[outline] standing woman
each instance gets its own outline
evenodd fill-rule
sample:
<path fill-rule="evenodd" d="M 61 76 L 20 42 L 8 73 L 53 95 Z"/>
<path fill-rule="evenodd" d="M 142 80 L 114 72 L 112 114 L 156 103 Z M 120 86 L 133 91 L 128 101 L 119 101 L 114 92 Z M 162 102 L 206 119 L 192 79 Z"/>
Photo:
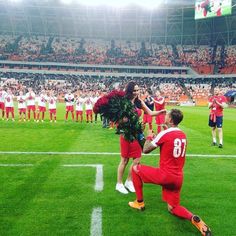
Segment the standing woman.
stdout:
<path fill-rule="evenodd" d="M 124 194 L 128 194 L 127 188 L 130 192 L 135 192 L 135 190 L 133 184 L 131 175 L 132 165 L 137 164 L 140 162 L 141 155 L 142 151 L 142 149 L 138 141 L 139 140 L 129 141 L 125 140 L 125 139 L 121 133 L 120 138 L 120 146 L 121 158 L 120 162 L 118 166 L 117 175 L 117 179 L 116 190 Z M 125 96 L 133 103 L 138 116 L 141 116 L 141 110 L 142 110 L 147 114 L 153 116 L 155 116 L 166 112 L 166 110 L 155 111 L 151 111 L 146 105 L 145 102 L 140 99 L 139 95 L 139 86 L 133 81 L 132 81 L 127 84 L 125 91 Z M 134 159 L 133 160 L 133 163 L 130 168 L 127 179 L 124 185 L 123 184 L 123 177 L 125 169 L 128 163 L 130 158 Z M 123 118 L 123 122 L 127 122 L 127 118 Z"/>

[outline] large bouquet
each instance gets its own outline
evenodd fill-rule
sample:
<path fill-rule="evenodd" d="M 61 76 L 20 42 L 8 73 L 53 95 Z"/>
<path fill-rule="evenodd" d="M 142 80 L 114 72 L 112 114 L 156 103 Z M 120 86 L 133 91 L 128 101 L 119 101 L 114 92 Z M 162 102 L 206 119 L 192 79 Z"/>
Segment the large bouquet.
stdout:
<path fill-rule="evenodd" d="M 130 100 L 125 97 L 125 93 L 122 91 L 120 91 L 115 90 L 102 97 L 95 103 L 94 108 L 94 113 L 98 114 L 98 112 L 102 116 L 117 124 L 117 133 L 119 133 L 123 134 L 125 139 L 129 141 L 134 141 L 132 140 L 138 139 L 139 140 L 142 135 L 142 125 L 139 121 L 139 118 L 134 106 Z"/>

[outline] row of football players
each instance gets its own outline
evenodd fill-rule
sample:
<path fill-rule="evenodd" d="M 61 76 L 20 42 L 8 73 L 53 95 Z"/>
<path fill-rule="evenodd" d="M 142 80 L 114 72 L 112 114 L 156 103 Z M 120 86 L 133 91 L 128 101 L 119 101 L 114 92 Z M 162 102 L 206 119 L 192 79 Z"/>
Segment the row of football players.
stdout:
<path fill-rule="evenodd" d="M 32 112 L 35 123 L 40 121 L 44 122 L 47 102 L 50 116 L 50 122 L 56 122 L 56 105 L 58 100 L 53 91 L 49 91 L 48 95 L 44 89 L 36 98 L 36 95 L 32 88 L 28 88 L 28 92 L 24 95 L 22 91 L 20 91 L 17 97 L 14 96 L 11 89 L 7 89 L 7 93 L 3 88 L 0 87 L 0 110 L 2 110 L 2 119 L 4 119 L 6 114 L 6 120 L 8 121 L 10 117 L 14 121 L 15 114 L 14 113 L 14 99 L 17 100 L 19 116 L 19 121 L 26 121 L 26 112 L 28 121 L 30 120 Z M 86 115 L 86 122 L 93 122 L 93 111 L 92 111 L 94 103 L 97 101 L 98 97 L 94 95 L 86 96 L 82 95 L 76 98 L 73 93 L 69 90 L 65 95 L 65 106 L 66 104 L 65 118 L 66 122 L 68 119 L 69 111 L 71 114 L 72 120 L 74 120 L 74 104 L 75 108 L 76 120 L 77 122 L 80 116 L 80 122 L 84 121 L 83 120 L 83 110 L 85 107 Z M 37 110 L 36 107 L 36 102 L 37 104 Z"/>

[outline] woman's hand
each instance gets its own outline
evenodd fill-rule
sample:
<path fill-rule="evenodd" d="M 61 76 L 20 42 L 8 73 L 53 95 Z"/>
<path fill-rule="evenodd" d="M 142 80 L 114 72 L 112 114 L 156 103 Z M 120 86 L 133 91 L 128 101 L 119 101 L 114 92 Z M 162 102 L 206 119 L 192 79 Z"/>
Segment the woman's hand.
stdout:
<path fill-rule="evenodd" d="M 165 109 L 163 109 L 159 111 L 161 115 L 162 114 L 166 114 L 167 112 L 167 110 Z"/>

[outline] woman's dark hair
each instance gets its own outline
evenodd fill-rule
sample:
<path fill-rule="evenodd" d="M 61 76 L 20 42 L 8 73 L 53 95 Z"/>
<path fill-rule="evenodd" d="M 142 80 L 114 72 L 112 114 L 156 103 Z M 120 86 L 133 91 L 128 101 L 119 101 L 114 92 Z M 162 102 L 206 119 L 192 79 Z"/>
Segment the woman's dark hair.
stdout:
<path fill-rule="evenodd" d="M 125 95 L 130 101 L 133 97 L 133 94 L 134 88 L 136 84 L 134 81 L 130 81 L 126 86 L 125 91 Z"/>
<path fill-rule="evenodd" d="M 134 99 L 133 98 L 134 87 L 137 85 L 134 81 L 130 81 L 126 86 L 125 93 L 126 98 L 130 100 Z M 136 98 L 134 101 L 135 108 L 136 107 L 140 109 L 142 108 L 141 101 L 140 102 L 139 98 Z"/>

